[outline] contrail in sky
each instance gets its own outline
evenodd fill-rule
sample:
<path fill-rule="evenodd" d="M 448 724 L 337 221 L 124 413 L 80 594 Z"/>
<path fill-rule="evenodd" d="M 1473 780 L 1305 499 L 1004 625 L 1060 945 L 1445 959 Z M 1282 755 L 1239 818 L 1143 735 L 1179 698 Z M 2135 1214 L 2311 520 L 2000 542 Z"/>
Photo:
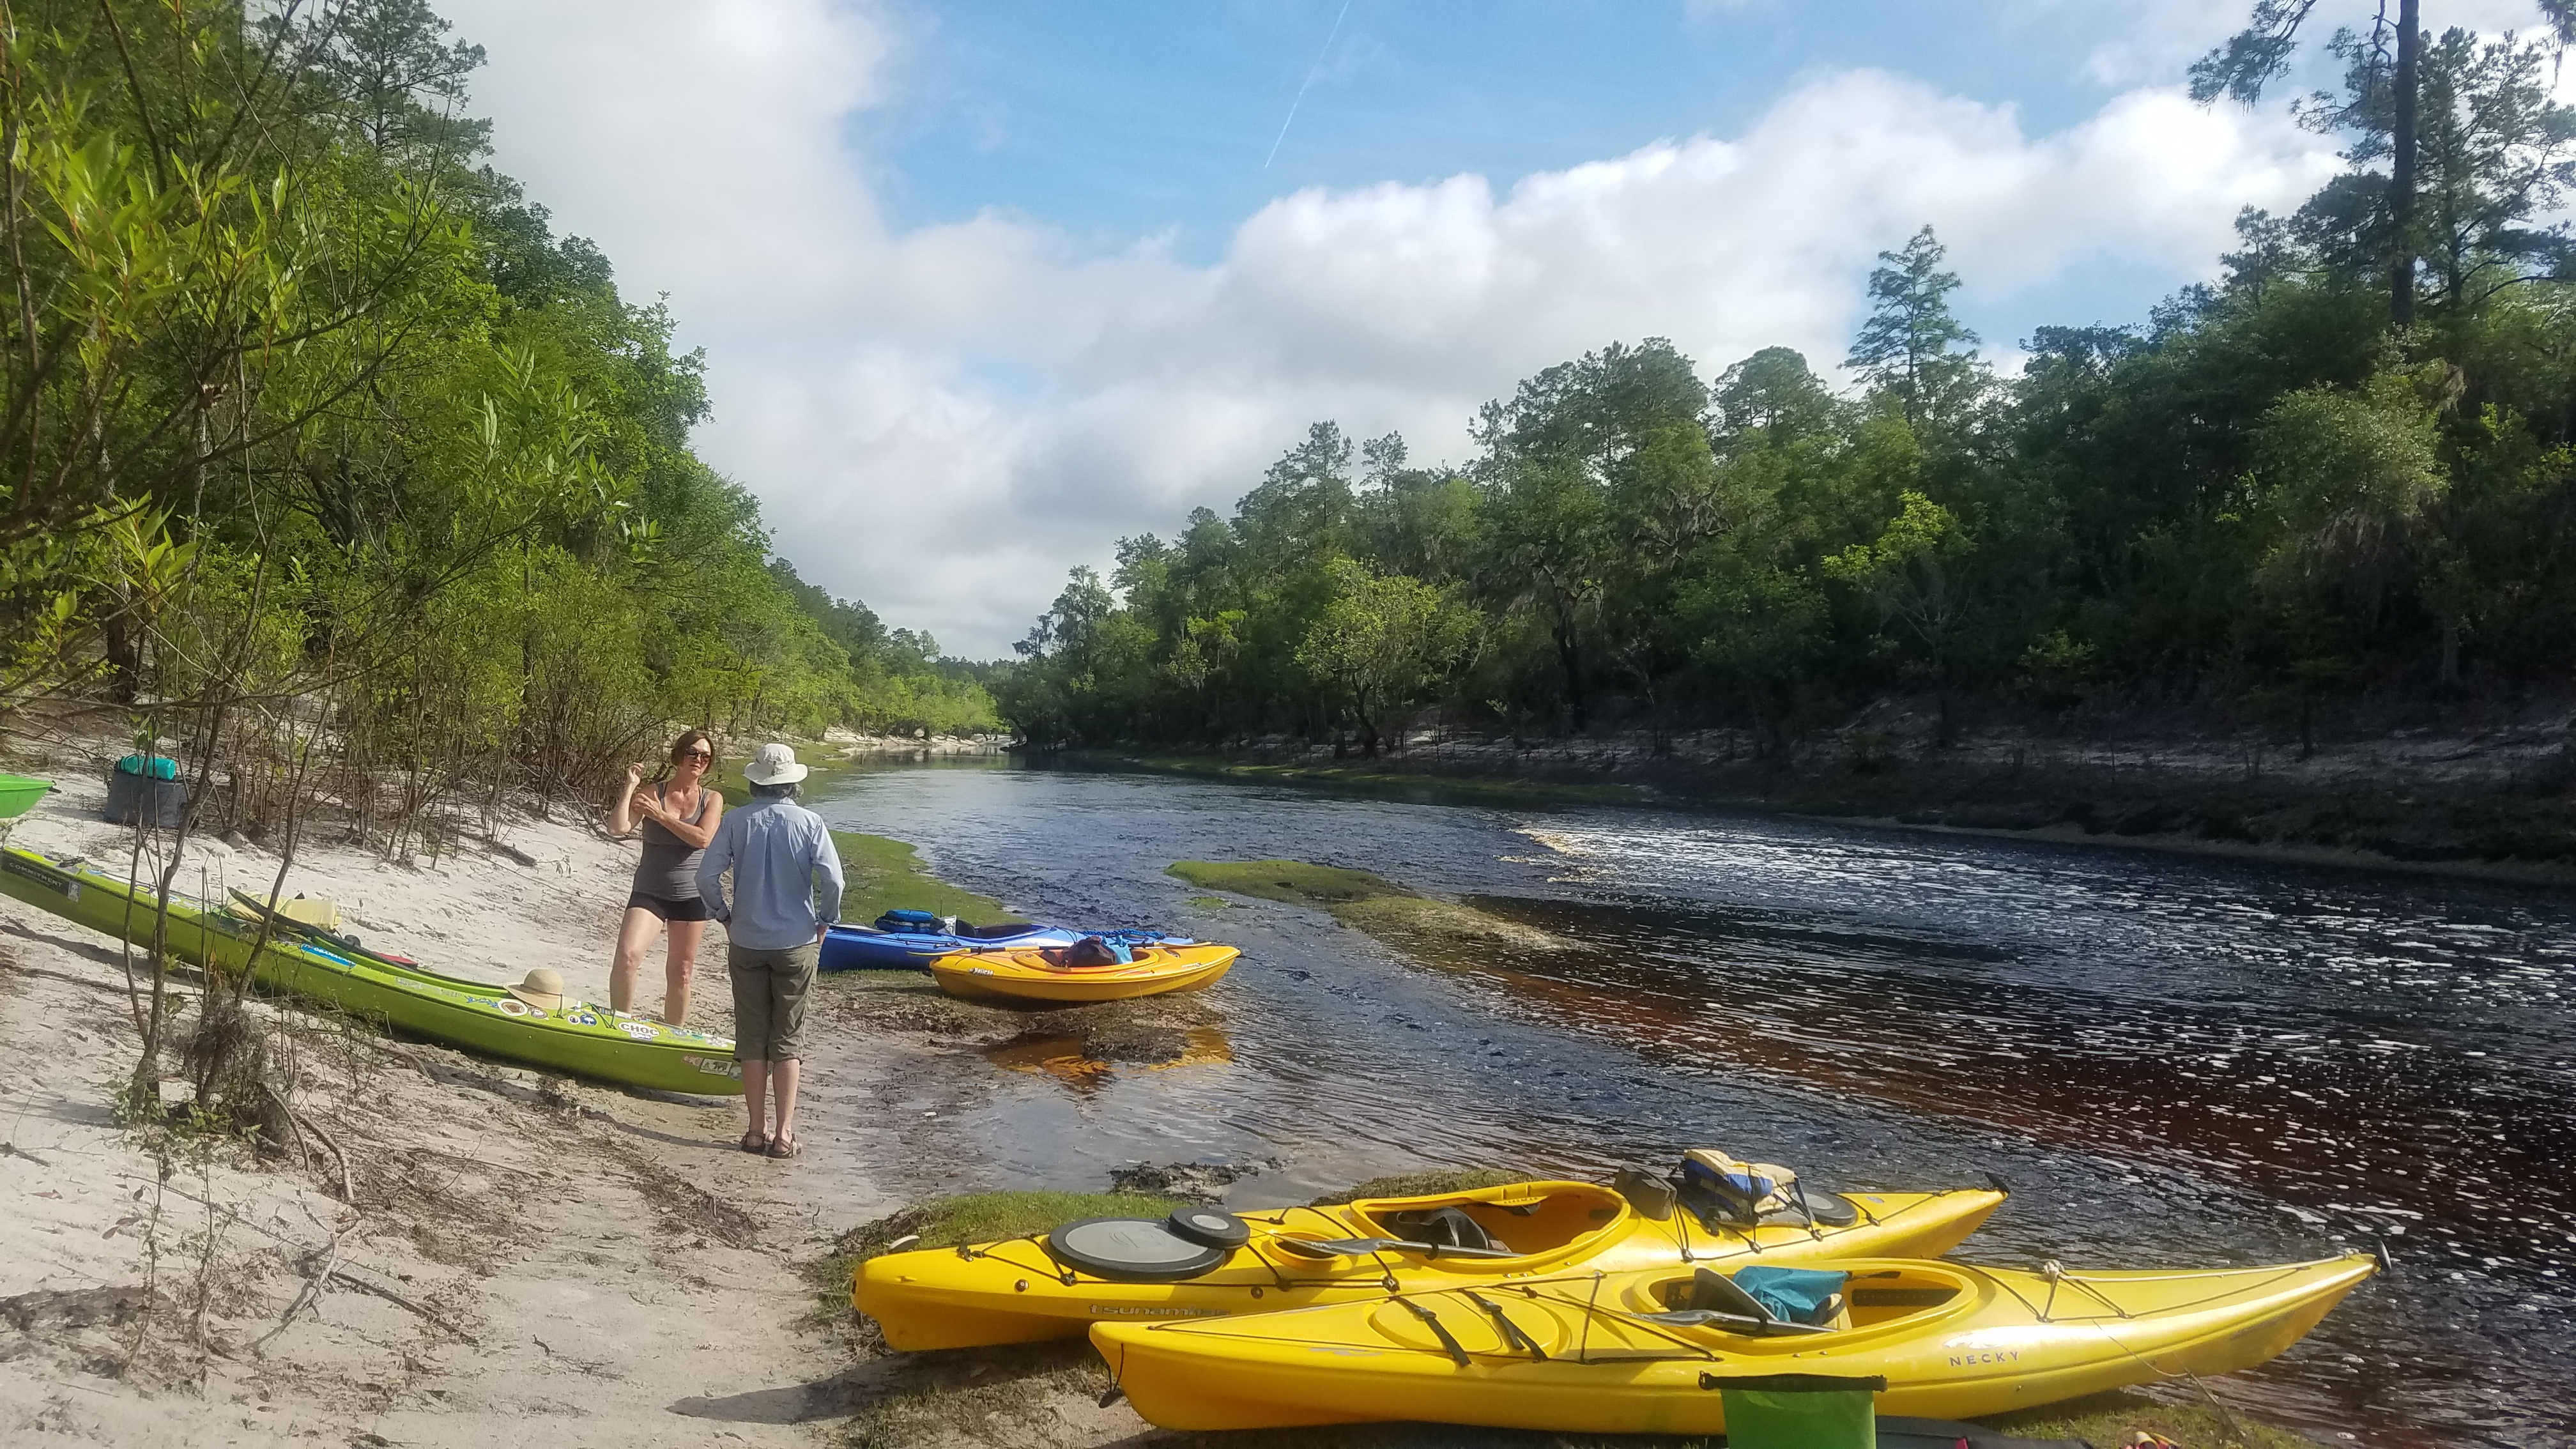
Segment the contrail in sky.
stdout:
<path fill-rule="evenodd" d="M 1316 78 L 1344 19 L 1345 20 L 1352 0 L 1345 0 L 1316 60 L 1292 102 L 1279 134 L 1264 164 L 1264 170 L 1269 168 L 1292 123 L 1299 103 Z"/>

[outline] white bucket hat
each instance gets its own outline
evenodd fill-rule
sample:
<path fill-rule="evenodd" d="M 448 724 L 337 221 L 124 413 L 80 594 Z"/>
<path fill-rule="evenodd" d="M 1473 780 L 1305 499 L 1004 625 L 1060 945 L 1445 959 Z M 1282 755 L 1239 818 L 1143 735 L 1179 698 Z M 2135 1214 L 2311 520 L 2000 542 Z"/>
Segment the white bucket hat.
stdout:
<path fill-rule="evenodd" d="M 794 783 L 805 778 L 809 768 L 797 761 L 790 747 L 782 742 L 762 745 L 745 769 L 745 777 L 752 784 L 765 786 Z"/>

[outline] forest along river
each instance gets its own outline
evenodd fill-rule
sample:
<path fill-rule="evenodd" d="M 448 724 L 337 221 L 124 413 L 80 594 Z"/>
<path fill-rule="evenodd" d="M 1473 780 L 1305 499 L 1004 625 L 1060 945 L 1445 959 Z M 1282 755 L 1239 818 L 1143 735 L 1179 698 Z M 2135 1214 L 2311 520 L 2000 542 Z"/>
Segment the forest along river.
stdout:
<path fill-rule="evenodd" d="M 1269 1165 L 1234 1188 L 1234 1206 L 1275 1204 L 1425 1161 L 1595 1175 L 1704 1144 L 1794 1165 L 1834 1187 L 1963 1186 L 1998 1172 L 2016 1195 L 1963 1255 L 1984 1261 L 2106 1267 L 2215 1266 L 2316 1257 L 2385 1240 L 2397 1261 L 2280 1363 L 2233 1382 L 2271 1415 L 2364 1444 L 2576 1445 L 2576 1171 L 2576 900 L 2537 889 L 1677 811 L 1465 807 L 1180 779 L 976 765 L 866 771 L 813 802 L 835 824 L 916 842 L 941 874 L 1034 918 L 1103 926 L 1150 922 L 1243 946 L 1243 962 L 1205 996 L 1206 1021 L 1161 1065 L 1087 1061 L 1073 1042 L 876 1065 L 876 1093 L 836 1093 L 821 1061 L 814 1124 L 900 1188 L 944 1192 L 1033 1185 L 1098 1191 L 1113 1167 L 1186 1161 Z M 1416 966 L 1317 913 L 1258 901 L 1215 908 L 1163 871 L 1172 860 L 1273 857 L 1361 867 L 1589 943 L 1558 954 L 1474 951 Z"/>

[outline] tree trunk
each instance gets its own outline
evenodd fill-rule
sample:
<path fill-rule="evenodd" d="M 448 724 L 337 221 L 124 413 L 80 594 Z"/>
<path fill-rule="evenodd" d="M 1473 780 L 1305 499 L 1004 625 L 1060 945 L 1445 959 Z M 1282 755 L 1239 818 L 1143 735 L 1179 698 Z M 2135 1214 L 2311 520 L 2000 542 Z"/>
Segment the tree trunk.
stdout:
<path fill-rule="evenodd" d="M 2387 197 L 2394 253 L 2390 277 L 2390 313 L 2392 326 L 2403 327 L 2413 322 L 2415 298 L 2413 216 L 2415 200 L 2419 86 L 2420 0 L 2400 0 L 2394 83 L 2394 114 L 2392 128 L 2392 169 Z"/>
<path fill-rule="evenodd" d="M 109 669 L 108 694 L 112 702 L 130 706 L 139 698 L 142 678 L 141 644 L 128 617 L 130 601 L 121 585 L 103 626 L 102 652 Z"/>
<path fill-rule="evenodd" d="M 2460 682 L 2459 663 L 2461 635 L 2457 622 L 2445 621 L 2441 627 L 2439 645 L 2439 684 L 2444 691 L 2454 690 Z"/>
<path fill-rule="evenodd" d="M 1565 696 L 1571 732 L 1577 734 L 1585 733 L 1588 725 L 1588 714 L 1585 702 L 1575 619 L 1571 605 L 1560 603 L 1554 611 L 1554 637 L 1564 678 Z"/>

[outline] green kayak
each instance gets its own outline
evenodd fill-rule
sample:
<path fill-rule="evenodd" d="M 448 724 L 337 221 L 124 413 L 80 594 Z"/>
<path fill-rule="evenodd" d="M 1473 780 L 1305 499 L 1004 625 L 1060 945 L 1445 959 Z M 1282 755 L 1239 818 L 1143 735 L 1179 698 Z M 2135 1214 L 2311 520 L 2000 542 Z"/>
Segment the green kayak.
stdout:
<path fill-rule="evenodd" d="M 272 932 L 252 972 L 263 987 L 317 1001 L 402 1033 L 545 1069 L 618 1084 L 700 1095 L 738 1094 L 742 1089 L 731 1040 L 577 1002 L 552 1013 L 512 996 L 500 985 L 443 975 L 410 963 L 357 950 L 353 943 L 325 947 L 306 932 Z M 0 891 L 109 935 L 148 942 L 157 897 L 70 859 L 10 847 L 0 850 Z M 174 956 L 236 972 L 249 960 L 258 923 L 173 895 L 166 936 Z"/>

